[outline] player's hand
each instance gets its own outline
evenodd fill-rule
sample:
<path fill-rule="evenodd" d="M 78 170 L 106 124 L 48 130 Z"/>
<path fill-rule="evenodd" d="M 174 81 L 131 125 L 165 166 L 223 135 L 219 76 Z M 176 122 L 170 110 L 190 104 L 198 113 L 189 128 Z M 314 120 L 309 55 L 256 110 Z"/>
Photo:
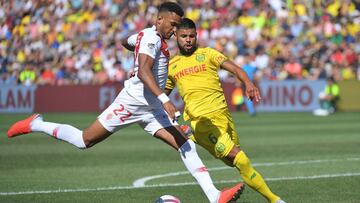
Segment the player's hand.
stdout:
<path fill-rule="evenodd" d="M 169 101 L 165 103 L 164 102 L 163 106 L 165 110 L 173 121 L 177 121 L 177 120 L 180 116 L 180 112 L 179 112 L 171 101 Z"/>
<path fill-rule="evenodd" d="M 246 92 L 247 98 L 253 101 L 259 102 L 261 99 L 260 93 L 257 87 L 252 83 L 248 83 L 247 85 L 246 83 Z"/>

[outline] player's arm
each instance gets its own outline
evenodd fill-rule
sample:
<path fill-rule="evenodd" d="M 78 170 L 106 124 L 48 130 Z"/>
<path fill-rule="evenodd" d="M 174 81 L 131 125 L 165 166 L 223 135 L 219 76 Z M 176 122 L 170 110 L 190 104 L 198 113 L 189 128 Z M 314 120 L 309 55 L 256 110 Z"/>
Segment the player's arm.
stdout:
<path fill-rule="evenodd" d="M 258 89 L 250 80 L 246 74 L 241 68 L 231 61 L 229 60 L 225 60 L 220 66 L 221 68 L 226 70 L 234 74 L 239 80 L 245 84 L 246 88 L 246 94 L 249 99 L 254 100 L 257 102 L 259 102 L 261 98 L 260 93 Z"/>
<path fill-rule="evenodd" d="M 154 64 L 154 59 L 148 55 L 140 53 L 139 54 L 138 59 L 139 65 L 138 74 L 138 78 L 142 81 L 146 88 L 148 88 L 153 94 L 157 96 L 159 100 L 163 103 L 164 108 L 170 117 L 175 120 L 179 115 L 174 114 L 178 111 L 167 96 L 157 84 L 154 77 L 153 78 L 152 68 Z"/>
<path fill-rule="evenodd" d="M 132 35 L 120 40 L 121 43 L 123 47 L 124 47 L 128 50 L 130 51 L 134 51 L 135 50 L 135 46 L 137 35 L 137 34 L 133 35 Z"/>
<path fill-rule="evenodd" d="M 157 96 L 163 93 L 163 92 L 158 86 L 156 82 L 154 76 L 153 78 L 152 68 L 154 64 L 154 59 L 151 57 L 145 54 L 139 53 L 138 59 L 139 63 L 138 76 L 139 78 L 144 84 L 153 94 Z"/>

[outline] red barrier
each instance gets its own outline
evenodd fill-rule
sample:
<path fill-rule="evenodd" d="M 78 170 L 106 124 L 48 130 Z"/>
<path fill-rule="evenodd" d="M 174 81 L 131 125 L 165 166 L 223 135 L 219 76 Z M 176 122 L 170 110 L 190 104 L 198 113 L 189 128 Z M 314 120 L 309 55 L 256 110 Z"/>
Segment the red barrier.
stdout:
<path fill-rule="evenodd" d="M 35 98 L 36 86 L 26 86 L 20 85 L 16 86 L 8 85 L 2 85 L 0 89 L 0 113 L 25 113 L 32 112 L 34 108 Z"/>
<path fill-rule="evenodd" d="M 113 101 L 121 89 L 122 85 L 96 86 L 89 85 L 87 86 L 78 86 L 74 85 L 72 86 L 1 86 L 0 91 L 0 113 L 5 112 L 11 113 L 52 112 L 101 112 Z M 257 111 L 261 112 L 265 111 L 274 112 L 310 111 L 318 107 L 317 95 L 325 87 L 325 81 L 261 81 L 258 85 L 262 95 L 262 101 L 256 104 Z M 237 109 L 231 102 L 231 97 L 235 87 L 232 83 L 223 83 L 222 85 L 229 108 L 233 111 Z M 183 109 L 183 103 L 177 91 L 173 91 L 173 95 L 169 96 L 178 109 Z"/>
<path fill-rule="evenodd" d="M 121 85 L 111 86 L 77 86 L 38 86 L 35 94 L 35 98 L 36 98 L 34 111 L 37 112 L 100 112 L 110 104 L 114 100 L 121 88 Z"/>

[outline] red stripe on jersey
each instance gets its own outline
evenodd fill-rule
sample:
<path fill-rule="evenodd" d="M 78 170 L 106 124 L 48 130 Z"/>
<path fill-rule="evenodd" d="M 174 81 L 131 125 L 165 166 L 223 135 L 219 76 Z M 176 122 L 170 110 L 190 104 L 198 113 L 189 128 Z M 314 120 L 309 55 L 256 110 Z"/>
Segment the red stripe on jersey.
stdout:
<path fill-rule="evenodd" d="M 57 127 L 53 130 L 52 135 L 53 136 L 56 138 L 57 138 L 57 134 L 58 134 L 59 127 Z"/>
<path fill-rule="evenodd" d="M 168 49 L 168 46 L 166 42 L 162 37 L 161 40 L 161 49 L 160 49 L 165 56 L 169 58 L 170 57 L 170 53 Z"/>
<path fill-rule="evenodd" d="M 140 43 L 142 38 L 144 34 L 143 32 L 140 32 L 137 37 L 135 45 L 135 48 L 134 55 L 135 53 L 134 62 L 135 64 L 137 59 L 140 46 Z"/>

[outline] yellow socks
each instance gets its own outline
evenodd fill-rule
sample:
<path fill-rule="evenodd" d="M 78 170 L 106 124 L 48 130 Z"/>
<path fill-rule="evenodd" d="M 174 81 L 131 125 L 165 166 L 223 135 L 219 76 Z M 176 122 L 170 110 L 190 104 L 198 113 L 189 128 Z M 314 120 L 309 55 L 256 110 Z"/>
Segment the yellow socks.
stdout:
<path fill-rule="evenodd" d="M 272 203 L 280 199 L 280 198 L 271 192 L 271 191 L 265 182 L 263 178 L 260 173 L 257 172 L 251 165 L 250 161 L 246 155 L 243 151 L 240 151 L 236 156 L 233 163 L 234 163 L 235 167 L 239 170 L 240 174 L 247 185 L 257 191 L 262 195 L 270 202 Z"/>

